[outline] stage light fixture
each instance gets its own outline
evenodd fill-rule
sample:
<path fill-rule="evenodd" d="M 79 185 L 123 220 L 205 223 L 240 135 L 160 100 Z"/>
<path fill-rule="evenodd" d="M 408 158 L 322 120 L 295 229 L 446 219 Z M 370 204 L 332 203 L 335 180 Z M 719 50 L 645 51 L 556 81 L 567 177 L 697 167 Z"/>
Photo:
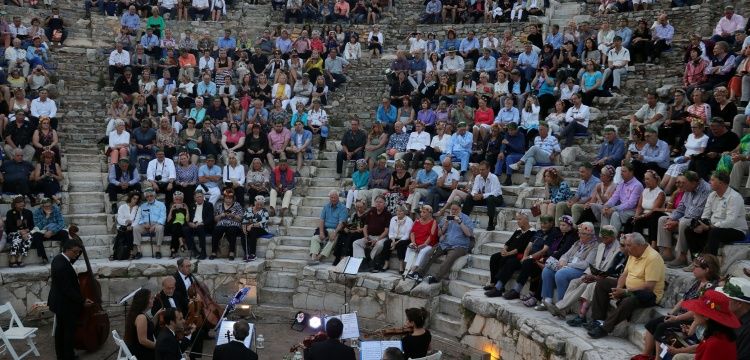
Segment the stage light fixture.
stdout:
<path fill-rule="evenodd" d="M 314 316 L 309 319 L 308 324 L 309 327 L 315 330 L 317 330 L 321 327 L 322 323 L 322 322 L 321 318 L 317 316 Z"/>
<path fill-rule="evenodd" d="M 292 323 L 291 328 L 297 331 L 303 331 L 307 325 L 307 321 L 309 317 L 310 316 L 306 313 L 302 311 L 298 311 L 293 319 Z"/>

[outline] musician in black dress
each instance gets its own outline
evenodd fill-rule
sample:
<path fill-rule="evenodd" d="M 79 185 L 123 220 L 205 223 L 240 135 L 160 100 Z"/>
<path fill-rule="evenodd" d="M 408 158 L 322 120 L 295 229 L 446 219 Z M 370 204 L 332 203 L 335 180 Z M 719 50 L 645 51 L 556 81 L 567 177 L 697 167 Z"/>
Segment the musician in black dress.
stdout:
<path fill-rule="evenodd" d="M 423 308 L 407 308 L 405 312 L 407 319 L 406 326 L 413 328 L 412 333 L 405 336 L 402 340 L 402 349 L 404 354 L 404 358 L 421 358 L 426 356 L 430 348 L 431 338 L 431 333 L 424 328 L 429 313 Z"/>
<path fill-rule="evenodd" d="M 56 325 L 54 335 L 56 356 L 57 360 L 75 360 L 74 347 L 75 343 L 74 338 L 77 320 L 84 307 L 93 304 L 91 300 L 84 298 L 81 292 L 77 274 L 72 265 L 82 253 L 83 245 L 79 238 L 67 240 L 63 245 L 63 252 L 54 257 L 51 264 L 51 283 L 48 301 L 49 308 L 56 315 Z"/>
<path fill-rule="evenodd" d="M 155 324 L 146 313 L 153 306 L 154 300 L 149 289 L 141 289 L 134 294 L 126 319 L 124 336 L 124 340 L 132 354 L 139 360 L 153 360 L 155 355 L 155 346 L 156 342 L 155 331 Z"/>

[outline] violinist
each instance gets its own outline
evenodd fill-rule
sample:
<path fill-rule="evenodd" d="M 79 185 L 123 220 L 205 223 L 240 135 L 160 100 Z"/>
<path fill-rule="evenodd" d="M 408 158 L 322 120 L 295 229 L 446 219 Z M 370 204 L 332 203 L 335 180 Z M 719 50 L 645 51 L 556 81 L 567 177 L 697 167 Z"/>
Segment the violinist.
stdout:
<path fill-rule="evenodd" d="M 187 312 L 188 303 L 183 303 L 182 299 L 175 296 L 176 281 L 175 278 L 170 276 L 163 279 L 162 282 L 162 289 L 156 296 L 153 302 L 153 306 L 151 308 L 151 315 L 158 319 L 157 313 L 163 309 L 173 308 Z M 164 324 L 159 324 L 157 325 L 161 326 Z"/>
<path fill-rule="evenodd" d="M 154 360 L 155 338 L 155 327 L 154 323 L 146 313 L 154 305 L 154 297 L 151 296 L 151 291 L 147 289 L 141 289 L 134 294 L 132 304 L 128 311 L 125 327 L 124 340 L 132 354 L 139 360 Z"/>
<path fill-rule="evenodd" d="M 429 314 L 424 308 L 409 308 L 405 310 L 407 320 L 405 325 L 412 328 L 412 332 L 404 337 L 402 340 L 402 347 L 404 354 L 404 358 L 421 358 L 426 356 L 430 348 L 431 340 L 431 333 L 423 327 Z"/>
<path fill-rule="evenodd" d="M 189 345 L 190 336 L 180 336 L 183 332 L 191 334 L 194 329 L 184 329 L 185 325 L 185 321 L 182 314 L 179 310 L 171 309 L 165 309 L 163 318 L 165 323 L 165 327 L 164 331 L 160 331 L 155 346 L 155 360 L 180 360 L 184 358 L 188 358 L 187 353 L 183 354 Z"/>
<path fill-rule="evenodd" d="M 343 332 L 343 323 L 338 318 L 332 318 L 326 322 L 325 328 L 328 339 L 327 340 L 315 343 L 306 351 L 305 358 L 307 360 L 328 360 L 332 359 L 339 360 L 355 360 L 355 354 L 354 349 L 340 342 L 340 338 Z"/>
<path fill-rule="evenodd" d="M 250 349 L 245 346 L 244 341 L 249 335 L 249 324 L 244 320 L 238 320 L 233 326 L 233 337 L 231 341 L 225 344 L 220 345 L 215 348 L 213 354 L 213 360 L 258 360 L 258 355 Z"/>
<path fill-rule="evenodd" d="M 78 318 L 84 306 L 94 304 L 91 300 L 84 298 L 81 292 L 77 274 L 72 265 L 83 252 L 83 244 L 79 238 L 67 240 L 63 245 L 63 252 L 54 257 L 51 264 L 51 283 L 48 301 L 49 308 L 56 315 L 56 325 L 54 333 L 56 356 L 58 360 L 75 360 L 74 345 L 74 336 Z"/>

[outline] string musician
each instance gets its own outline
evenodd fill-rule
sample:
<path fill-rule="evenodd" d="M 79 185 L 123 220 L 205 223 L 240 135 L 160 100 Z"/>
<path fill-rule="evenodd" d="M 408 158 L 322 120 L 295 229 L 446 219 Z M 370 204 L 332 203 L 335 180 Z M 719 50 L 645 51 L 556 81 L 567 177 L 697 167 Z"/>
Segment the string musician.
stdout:
<path fill-rule="evenodd" d="M 233 335 L 231 341 L 225 344 L 220 345 L 215 348 L 212 356 L 213 360 L 258 360 L 258 355 L 250 349 L 245 346 L 244 341 L 249 335 L 250 331 L 249 324 L 244 320 L 239 320 L 233 324 Z"/>
<path fill-rule="evenodd" d="M 305 360 L 355 360 L 355 353 L 354 349 L 340 342 L 340 338 L 343 332 L 343 323 L 338 318 L 331 318 L 326 322 L 325 329 L 328 339 L 326 340 L 315 343 L 305 351 Z"/>
<path fill-rule="evenodd" d="M 177 271 L 173 274 L 172 279 L 174 287 L 166 290 L 172 290 L 174 306 L 183 314 L 185 319 L 190 323 L 194 323 L 194 320 L 201 319 L 205 320 L 203 313 L 203 303 L 195 297 L 195 293 L 198 287 L 197 281 L 192 273 L 192 262 L 187 258 L 179 258 L 176 263 L 177 265 Z M 208 331 L 207 325 L 197 327 L 196 331 L 192 332 L 192 340 L 190 355 L 189 359 L 200 359 L 203 351 L 203 343 Z M 166 299 L 168 303 L 170 299 Z"/>
<path fill-rule="evenodd" d="M 180 360 L 189 358 L 186 350 L 190 347 L 190 337 L 182 335 L 186 332 L 191 333 L 195 328 L 185 329 L 185 321 L 181 312 L 173 308 L 164 309 L 163 319 L 164 323 L 164 328 L 159 332 L 155 346 L 155 360 Z"/>
<path fill-rule="evenodd" d="M 154 352 L 156 340 L 155 335 L 155 323 L 156 318 L 152 321 L 151 316 L 147 316 L 146 312 L 153 307 L 154 299 L 151 295 L 151 291 L 147 289 L 141 289 L 133 295 L 132 304 L 128 310 L 125 323 L 124 340 L 132 354 L 139 360 L 154 360 L 155 352 Z"/>
<path fill-rule="evenodd" d="M 157 322 L 157 325 L 161 327 L 163 324 L 159 324 L 157 314 L 159 311 L 171 308 L 187 312 L 187 305 L 181 297 L 175 296 L 176 282 L 175 278 L 172 276 L 167 276 L 162 281 L 162 289 L 155 297 L 153 301 L 153 305 L 151 308 L 151 314 Z"/>
<path fill-rule="evenodd" d="M 406 335 L 402 338 L 402 350 L 406 359 L 412 358 L 421 358 L 427 356 L 430 349 L 431 341 L 431 333 L 424 327 L 429 314 L 427 310 L 423 308 L 409 308 L 405 310 L 406 320 L 406 327 L 411 328 L 411 332 Z"/>

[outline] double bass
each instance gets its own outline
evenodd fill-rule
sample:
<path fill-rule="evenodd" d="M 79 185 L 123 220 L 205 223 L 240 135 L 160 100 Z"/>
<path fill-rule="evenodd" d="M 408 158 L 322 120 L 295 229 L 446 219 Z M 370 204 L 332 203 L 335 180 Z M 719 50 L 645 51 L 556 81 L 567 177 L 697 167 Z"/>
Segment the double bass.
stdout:
<path fill-rule="evenodd" d="M 84 258 L 87 271 L 77 275 L 82 295 L 86 299 L 90 300 L 94 303 L 84 307 L 81 312 L 77 321 L 74 338 L 74 348 L 84 350 L 91 352 L 98 350 L 108 339 L 110 331 L 110 323 L 108 315 L 102 306 L 102 302 L 101 287 L 94 275 L 86 250 L 85 246 L 82 246 L 82 254 Z M 69 233 L 71 238 L 79 238 L 77 234 L 79 229 L 74 225 L 69 226 Z"/>
<path fill-rule="evenodd" d="M 204 323 L 213 328 L 217 326 L 223 313 L 223 308 L 214 301 L 204 283 L 200 282 L 193 276 L 192 285 L 188 291 L 189 298 L 188 313 L 186 317 L 186 326 L 195 324 L 197 328 L 201 328 Z"/>

